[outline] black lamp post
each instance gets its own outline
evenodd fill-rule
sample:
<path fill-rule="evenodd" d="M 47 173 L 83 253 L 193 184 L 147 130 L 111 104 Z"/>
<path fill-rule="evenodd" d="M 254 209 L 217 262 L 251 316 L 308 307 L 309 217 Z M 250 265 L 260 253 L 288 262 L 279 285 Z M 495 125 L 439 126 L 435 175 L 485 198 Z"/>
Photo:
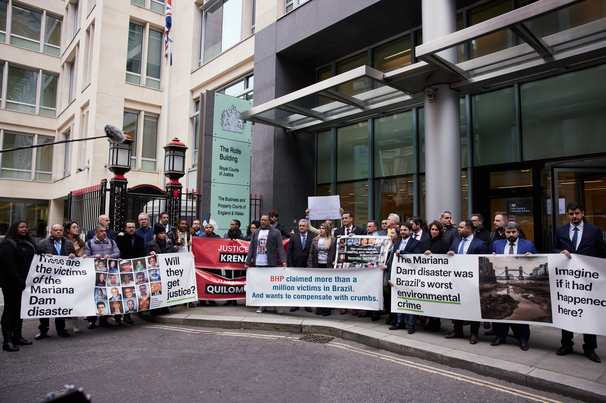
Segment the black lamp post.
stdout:
<path fill-rule="evenodd" d="M 181 195 L 182 185 L 179 181 L 185 174 L 185 158 L 188 147 L 175 137 L 171 142 L 164 146 L 165 151 L 164 166 L 164 174 L 170 181 L 166 184 L 167 202 L 167 212 L 169 215 L 169 223 L 176 226 L 180 215 L 181 205 Z"/>
<path fill-rule="evenodd" d="M 131 170 L 131 150 L 132 138 L 125 134 L 125 140 L 121 143 L 114 143 L 110 142 L 108 168 L 115 175 L 110 181 L 110 209 L 109 214 L 112 226 L 115 231 L 119 231 L 126 219 L 127 201 L 127 180 L 124 175 Z"/>

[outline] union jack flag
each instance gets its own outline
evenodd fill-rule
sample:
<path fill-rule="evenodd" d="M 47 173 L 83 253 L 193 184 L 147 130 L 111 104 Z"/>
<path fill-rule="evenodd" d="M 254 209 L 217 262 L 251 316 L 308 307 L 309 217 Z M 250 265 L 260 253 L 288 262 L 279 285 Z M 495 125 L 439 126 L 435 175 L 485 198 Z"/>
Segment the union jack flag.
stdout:
<path fill-rule="evenodd" d="M 169 34 L 172 24 L 172 6 L 171 4 L 172 0 L 167 0 L 166 4 L 165 19 L 165 29 L 164 33 L 165 39 L 164 53 L 167 58 L 169 57 Z"/>

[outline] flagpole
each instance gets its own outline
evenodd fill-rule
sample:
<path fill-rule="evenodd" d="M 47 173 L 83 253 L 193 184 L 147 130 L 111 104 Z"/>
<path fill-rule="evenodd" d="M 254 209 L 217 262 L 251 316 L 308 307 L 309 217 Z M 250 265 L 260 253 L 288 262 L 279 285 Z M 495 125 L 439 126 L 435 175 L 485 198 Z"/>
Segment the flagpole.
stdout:
<path fill-rule="evenodd" d="M 163 141 L 163 145 L 168 144 L 169 140 L 168 127 L 169 129 L 169 114 L 170 92 L 170 73 L 172 62 L 172 42 L 170 39 L 170 31 L 172 24 L 172 1 L 168 0 L 166 5 L 165 18 L 166 22 L 165 29 L 165 41 L 166 45 L 165 52 L 165 76 L 164 85 L 163 128 L 162 133 Z M 162 159 L 160 180 L 163 185 L 165 185 L 164 174 L 165 174 L 164 159 Z M 163 189 L 166 186 L 162 186 Z"/>

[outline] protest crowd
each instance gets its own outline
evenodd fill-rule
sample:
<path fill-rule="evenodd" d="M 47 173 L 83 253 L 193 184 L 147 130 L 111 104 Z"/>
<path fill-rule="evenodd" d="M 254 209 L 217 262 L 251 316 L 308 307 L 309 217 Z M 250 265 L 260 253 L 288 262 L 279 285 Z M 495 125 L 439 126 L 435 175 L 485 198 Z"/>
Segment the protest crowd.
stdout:
<path fill-rule="evenodd" d="M 305 217 L 299 220 L 295 229 L 290 231 L 278 221 L 280 215 L 274 210 L 250 223 L 243 232 L 240 220 L 232 220 L 228 231 L 222 236 L 216 233 L 218 226 L 213 220 L 204 221 L 180 219 L 176 228 L 170 225 L 168 213 L 161 213 L 159 222 L 151 225 L 147 214 L 141 213 L 137 221 L 127 220 L 119 234 L 110 229 L 110 217 L 101 214 L 97 227 L 87 232 L 86 239 L 80 239 L 78 222 L 70 221 L 52 226 L 50 236 L 37 244 L 31 237 L 26 221 L 13 222 L 0 246 L 0 254 L 3 260 L 0 272 L 0 281 L 5 303 L 1 321 L 4 351 L 19 351 L 19 346 L 33 344 L 22 336 L 21 299 L 31 262 L 36 255 L 76 257 L 95 259 L 95 265 L 108 265 L 107 274 L 96 274 L 97 285 L 107 287 L 107 296 L 102 288 L 96 289 L 95 299 L 98 303 L 98 315 L 86 317 L 88 328 L 122 326 L 122 322 L 133 324 L 130 313 L 149 308 L 149 298 L 155 291 L 152 285 L 148 291 L 143 284 L 136 291 L 139 298 L 132 298 L 145 275 L 129 267 L 135 276 L 121 281 L 133 282 L 133 287 L 120 290 L 111 266 L 124 259 L 141 264 L 137 259 L 148 255 L 152 269 L 158 254 L 192 251 L 193 238 L 242 240 L 250 242 L 243 269 L 251 267 L 334 268 L 338 257 L 339 240 L 354 236 L 384 237 L 388 250 L 386 260 L 378 267 L 383 273 L 383 309 L 370 311 L 339 309 L 339 315 L 349 314 L 375 322 L 383 319 L 390 330 L 437 332 L 445 325 L 444 318 L 395 313 L 391 306 L 391 269 L 393 260 L 402 255 L 430 255 L 495 254 L 526 255 L 538 253 L 532 242 L 526 240 L 519 226 L 504 212 L 497 212 L 494 217 L 494 230 L 490 232 L 482 214 L 473 214 L 471 219 L 455 223 L 450 212 L 445 211 L 429 223 L 421 217 L 412 217 L 404 221 L 395 213 L 381 220 L 367 220 L 364 229 L 355 225 L 352 212 L 341 210 L 341 226 L 335 226 L 332 220 L 326 220 L 316 228 L 310 223 L 308 209 Z M 600 229 L 583 221 L 584 206 L 573 202 L 565 206 L 570 223 L 556 228 L 551 253 L 562 253 L 569 258 L 574 254 L 606 258 L 606 247 Z M 506 343 L 510 328 L 522 351 L 529 350 L 530 330 L 529 324 L 515 324 L 454 320 L 453 330 L 444 336 L 449 339 L 466 337 L 467 326 L 470 344 L 477 344 L 481 326 L 485 335 L 493 336 L 492 347 Z M 595 352 L 597 346 L 596 335 L 584 334 L 583 354 L 593 362 L 602 362 Z M 573 351 L 573 332 L 562 330 L 561 346 L 555 354 L 566 355 Z M 47 338 L 50 325 L 49 318 L 41 318 L 35 340 Z M 57 336 L 69 337 L 65 317 L 58 317 L 54 320 Z M 215 270 L 217 274 L 233 278 L 246 276 L 243 270 L 223 271 Z M 328 306 L 315 308 L 315 315 L 330 316 L 335 308 Z M 71 331 L 79 334 L 78 318 L 71 318 Z M 199 300 L 197 306 L 218 305 L 214 300 Z M 152 316 L 167 313 L 168 307 L 152 309 Z M 301 309 L 313 314 L 312 307 L 292 306 L 291 313 Z M 267 310 L 267 306 L 258 306 L 256 312 L 261 314 Z M 238 305 L 238 300 L 226 300 L 225 305 Z M 279 314 L 283 314 L 283 307 L 277 306 L 272 309 Z M 286 251 L 283 242 L 288 239 Z"/>

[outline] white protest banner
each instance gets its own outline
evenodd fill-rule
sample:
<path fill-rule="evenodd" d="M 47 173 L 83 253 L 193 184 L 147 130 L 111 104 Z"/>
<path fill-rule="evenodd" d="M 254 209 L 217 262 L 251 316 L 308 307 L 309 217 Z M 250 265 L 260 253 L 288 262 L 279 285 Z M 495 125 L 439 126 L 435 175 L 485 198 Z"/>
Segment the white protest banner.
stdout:
<path fill-rule="evenodd" d="M 264 267 L 258 268 L 252 267 L 247 270 L 246 299 L 247 306 L 298 306 L 373 310 L 380 310 L 383 306 L 383 291 L 382 283 L 383 273 L 379 268 L 349 269 L 336 270 L 330 269 Z"/>
<path fill-rule="evenodd" d="M 197 291 L 193 253 L 172 253 L 160 255 L 121 260 L 117 259 L 86 259 L 78 258 L 70 259 L 60 256 L 37 255 L 32 262 L 22 299 L 21 318 L 86 316 L 131 313 L 197 300 Z"/>
<path fill-rule="evenodd" d="M 308 197 L 309 219 L 312 220 L 341 219 L 340 206 L 340 195 L 335 196 L 330 196 Z"/>
<path fill-rule="evenodd" d="M 95 273 L 93 259 L 74 258 L 70 259 L 65 256 L 58 256 L 34 255 L 26 281 L 26 286 L 22 294 L 21 318 L 25 319 L 49 317 L 73 317 L 93 315 L 95 311 L 92 304 L 86 302 L 91 300 L 94 285 Z"/>
<path fill-rule="evenodd" d="M 515 323 L 542 324 L 581 333 L 599 334 L 606 335 L 606 324 L 602 319 L 606 313 L 606 270 L 602 259 L 573 254 L 571 259 L 561 254 L 541 254 L 528 256 L 490 255 L 402 255 L 394 259 L 391 270 L 392 292 L 392 309 L 396 312 L 455 319 Z"/>

